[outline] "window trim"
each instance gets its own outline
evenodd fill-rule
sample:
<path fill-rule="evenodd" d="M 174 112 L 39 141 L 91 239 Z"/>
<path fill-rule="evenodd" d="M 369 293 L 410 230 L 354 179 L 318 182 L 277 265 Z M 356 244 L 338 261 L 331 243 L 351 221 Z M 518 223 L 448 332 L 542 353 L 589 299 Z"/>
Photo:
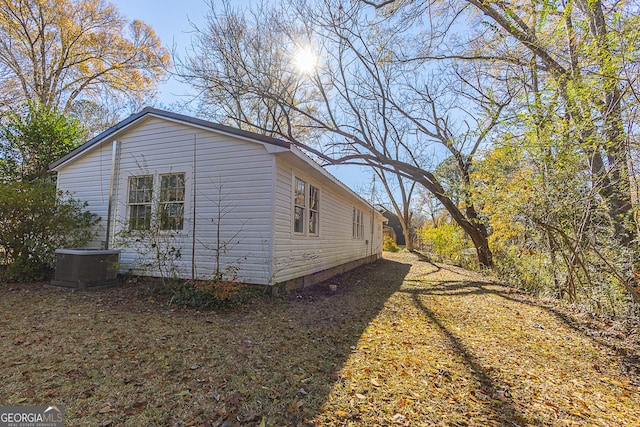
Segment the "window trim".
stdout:
<path fill-rule="evenodd" d="M 129 173 L 123 177 L 125 186 L 123 196 L 126 203 L 126 209 L 124 213 L 125 229 L 130 232 L 151 232 L 155 227 L 157 232 L 170 234 L 171 233 L 188 234 L 189 228 L 187 225 L 188 219 L 187 212 L 188 214 L 190 203 L 190 173 L 186 170 L 175 170 L 168 168 L 155 170 L 152 172 Z M 162 177 L 170 175 L 184 175 L 184 182 L 182 208 L 182 228 L 174 229 L 169 228 L 165 229 L 159 223 L 157 227 L 153 225 L 153 220 L 161 221 L 161 213 L 162 205 L 171 204 L 172 202 L 162 202 Z M 152 192 L 150 205 L 151 209 L 150 217 L 151 217 L 149 228 L 131 228 L 131 206 L 133 205 L 130 201 L 130 183 L 132 179 L 141 177 L 152 177 Z"/>
<path fill-rule="evenodd" d="M 159 211 L 157 214 L 160 222 L 159 227 L 160 231 L 184 231 L 185 214 L 186 192 L 186 172 L 170 172 L 168 173 L 158 174 L 159 195 L 157 208 Z M 165 217 L 165 208 L 171 205 L 180 205 L 182 210 L 181 215 L 180 228 L 165 228 L 165 219 L 167 219 L 173 222 L 173 216 L 166 218 Z M 182 175 L 182 187 L 168 188 L 163 191 L 163 177 L 178 176 Z M 170 196 L 165 201 L 165 192 L 173 191 L 182 190 L 182 200 L 170 200 Z"/>
<path fill-rule="evenodd" d="M 306 214 L 307 208 L 306 210 L 307 199 L 306 195 L 307 191 L 307 182 L 296 176 L 294 176 L 293 199 L 293 218 L 292 225 L 294 234 L 299 235 L 305 235 Z M 299 186 L 300 182 L 302 185 L 302 204 L 299 203 Z M 301 230 L 298 231 L 297 227 L 298 223 L 298 217 L 302 220 L 301 226 Z M 296 212 L 300 209 L 301 214 L 297 217 Z"/>
<path fill-rule="evenodd" d="M 309 212 L 308 217 L 308 221 L 307 230 L 310 236 L 319 236 L 320 220 L 319 222 L 320 214 L 320 189 L 312 184 L 309 184 L 308 199 L 308 210 Z M 312 223 L 311 218 L 315 215 L 315 231 L 311 231 L 311 225 Z M 312 207 L 312 201 L 314 200 L 312 197 L 312 189 L 315 190 L 315 205 L 316 206 Z"/>
<path fill-rule="evenodd" d="M 292 186 L 292 223 L 291 227 L 293 236 L 298 237 L 319 237 L 320 233 L 320 215 L 321 193 L 320 187 L 293 173 Z M 296 214 L 297 210 L 302 210 L 301 215 L 302 221 L 301 226 L 302 230 L 297 232 L 296 223 Z M 299 183 L 302 183 L 303 191 L 302 199 L 303 204 L 300 204 L 299 191 Z M 312 189 L 315 190 L 316 197 L 315 200 L 315 208 L 312 207 L 312 198 L 311 200 Z M 310 228 L 312 223 L 311 217 L 315 216 L 315 225 L 316 229 L 313 233 Z"/>
<path fill-rule="evenodd" d="M 141 175 L 132 175 L 127 178 L 127 213 L 127 227 L 128 231 L 146 231 L 150 230 L 153 216 L 153 207 L 155 182 L 154 175 L 150 174 L 145 174 Z M 150 199 L 144 202 L 136 201 L 132 202 L 132 184 L 134 180 L 146 179 L 147 178 L 151 178 Z M 133 221 L 132 208 L 136 207 L 149 207 L 149 217 L 147 221 L 146 217 L 143 222 L 143 227 L 138 227 L 140 221 Z M 137 188 L 135 189 L 139 191 L 141 189 Z M 142 189 L 142 191 L 146 191 L 146 189 Z M 135 217 L 139 219 L 139 216 Z"/>
<path fill-rule="evenodd" d="M 352 238 L 355 239 L 360 240 L 364 239 L 364 214 L 362 210 L 353 206 L 352 213 Z"/>

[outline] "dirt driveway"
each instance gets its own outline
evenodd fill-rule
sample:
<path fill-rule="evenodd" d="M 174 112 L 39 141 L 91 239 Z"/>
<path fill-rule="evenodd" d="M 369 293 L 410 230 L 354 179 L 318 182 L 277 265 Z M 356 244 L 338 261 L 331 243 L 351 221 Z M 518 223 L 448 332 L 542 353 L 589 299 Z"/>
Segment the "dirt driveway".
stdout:
<path fill-rule="evenodd" d="M 0 404 L 33 405 L 63 404 L 68 426 L 167 425 L 340 425 L 481 426 L 572 425 L 621 426 L 640 425 L 640 389 L 636 367 L 637 347 L 625 347 L 607 339 L 606 322 L 593 327 L 593 321 L 496 285 L 475 274 L 449 266 L 432 264 L 411 254 L 390 254 L 382 261 L 331 280 L 339 289 L 332 293 L 327 284 L 285 297 L 260 297 L 238 306 L 206 313 L 172 306 L 149 285 L 140 284 L 89 292 L 73 292 L 36 286 L 0 284 Z"/>

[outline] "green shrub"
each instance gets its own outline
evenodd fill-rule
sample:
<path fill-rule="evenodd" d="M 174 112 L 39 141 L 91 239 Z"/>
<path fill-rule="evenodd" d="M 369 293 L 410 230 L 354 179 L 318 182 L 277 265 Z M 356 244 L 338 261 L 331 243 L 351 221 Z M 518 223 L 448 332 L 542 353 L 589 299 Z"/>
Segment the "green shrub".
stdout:
<path fill-rule="evenodd" d="M 395 242 L 392 237 L 388 236 L 384 236 L 383 245 L 383 251 L 394 252 L 398 252 L 400 249 Z"/>
<path fill-rule="evenodd" d="M 70 248 L 81 247 L 95 235 L 92 225 L 96 224 L 92 214 L 84 209 L 85 205 L 70 198 L 66 198 L 50 183 L 38 180 L 31 182 L 10 182 L 0 183 L 0 256 L 5 265 L 4 280 L 41 280 L 49 277 L 53 270 L 55 249 L 65 247 Z"/>
<path fill-rule="evenodd" d="M 430 247 L 430 251 L 454 262 L 460 262 L 464 255 L 464 251 L 472 246 L 471 243 L 461 227 L 453 224 L 442 224 L 437 227 L 423 229 L 421 233 L 423 241 Z"/>
<path fill-rule="evenodd" d="M 231 305 L 240 302 L 246 298 L 256 296 L 260 293 L 257 287 L 229 280 L 181 280 L 175 279 L 166 282 L 163 290 L 171 296 L 170 303 L 201 309 L 209 309 L 220 306 Z"/>

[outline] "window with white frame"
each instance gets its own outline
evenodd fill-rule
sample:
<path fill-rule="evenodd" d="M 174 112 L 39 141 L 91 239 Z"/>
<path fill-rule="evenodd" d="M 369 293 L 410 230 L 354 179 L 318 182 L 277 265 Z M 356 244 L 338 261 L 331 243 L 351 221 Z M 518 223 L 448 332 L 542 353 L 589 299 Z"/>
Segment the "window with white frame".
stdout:
<path fill-rule="evenodd" d="M 153 175 L 145 175 L 141 176 L 133 176 L 129 178 L 129 195 L 128 200 L 129 210 L 129 230 L 146 230 L 150 229 L 152 212 L 153 188 Z"/>
<path fill-rule="evenodd" d="M 312 185 L 309 185 L 309 219 L 308 230 L 310 235 L 318 235 L 319 206 L 319 192 L 318 188 Z"/>
<path fill-rule="evenodd" d="M 306 206 L 306 183 L 302 180 L 296 177 L 295 181 L 294 196 L 294 220 L 293 218 L 294 226 L 294 233 L 304 233 L 305 212 Z"/>
<path fill-rule="evenodd" d="M 363 215 L 362 211 L 354 207 L 353 206 L 352 227 L 352 234 L 353 238 L 362 239 L 364 238 L 364 228 Z"/>
<path fill-rule="evenodd" d="M 159 230 L 182 230 L 184 225 L 185 179 L 185 173 L 159 174 L 157 181 L 153 175 L 130 176 L 129 181 L 128 206 L 128 217 L 129 230 L 149 230 L 154 222 L 151 217 L 155 216 Z M 155 192 L 157 185 L 159 192 Z"/>
<path fill-rule="evenodd" d="M 320 196 L 318 188 L 295 176 L 294 187 L 294 196 L 293 229 L 295 234 L 315 236 L 319 235 L 319 202 Z"/>
<path fill-rule="evenodd" d="M 185 183 L 185 173 L 178 173 L 176 174 L 166 174 L 160 176 L 160 195 L 159 206 L 160 228 L 163 230 L 182 230 L 184 222 Z"/>

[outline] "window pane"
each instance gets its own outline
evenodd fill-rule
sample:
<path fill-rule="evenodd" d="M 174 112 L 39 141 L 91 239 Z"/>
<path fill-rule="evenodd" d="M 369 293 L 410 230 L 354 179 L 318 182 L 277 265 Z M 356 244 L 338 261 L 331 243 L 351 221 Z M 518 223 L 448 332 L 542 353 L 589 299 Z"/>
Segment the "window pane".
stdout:
<path fill-rule="evenodd" d="M 364 219 L 362 211 L 354 207 L 353 210 L 353 215 L 352 234 L 354 238 L 364 238 L 363 218 Z"/>
<path fill-rule="evenodd" d="M 295 194 L 294 198 L 295 200 L 295 205 L 303 207 L 305 206 L 305 182 L 297 178 L 296 177 Z"/>
<path fill-rule="evenodd" d="M 297 206 L 294 209 L 294 232 L 301 233 L 305 232 L 304 231 L 304 209 Z"/>
<path fill-rule="evenodd" d="M 352 236 L 355 237 L 356 237 L 356 215 L 356 208 L 354 207 L 352 211 Z"/>
<path fill-rule="evenodd" d="M 161 202 L 178 201 L 184 201 L 185 191 L 185 174 L 172 174 L 161 176 Z"/>
<path fill-rule="evenodd" d="M 318 213 L 314 211 L 310 211 L 309 222 L 309 233 L 312 234 L 317 234 L 318 232 L 317 224 L 318 220 Z"/>
<path fill-rule="evenodd" d="M 146 175 L 144 176 L 135 176 L 129 178 L 129 192 L 128 197 L 129 205 L 129 230 L 149 230 L 151 222 L 151 205 L 153 193 L 153 175 Z"/>
<path fill-rule="evenodd" d="M 160 214 L 161 226 L 161 230 L 182 230 L 184 221 L 184 203 L 167 203 L 162 205 Z"/>
<path fill-rule="evenodd" d="M 151 205 L 131 205 L 130 209 L 129 230 L 146 230 L 150 229 L 151 217 Z"/>
<path fill-rule="evenodd" d="M 315 187 L 310 185 L 309 198 L 309 208 L 313 210 L 318 210 L 318 189 Z"/>
<path fill-rule="evenodd" d="M 150 203 L 152 199 L 153 176 L 138 176 L 136 177 L 131 177 L 129 181 L 129 203 Z"/>
<path fill-rule="evenodd" d="M 160 221 L 160 226 L 162 230 L 183 230 L 184 221 L 185 178 L 185 176 L 183 172 L 178 174 L 170 174 L 162 175 L 160 181 L 160 205 L 159 209 Z"/>

